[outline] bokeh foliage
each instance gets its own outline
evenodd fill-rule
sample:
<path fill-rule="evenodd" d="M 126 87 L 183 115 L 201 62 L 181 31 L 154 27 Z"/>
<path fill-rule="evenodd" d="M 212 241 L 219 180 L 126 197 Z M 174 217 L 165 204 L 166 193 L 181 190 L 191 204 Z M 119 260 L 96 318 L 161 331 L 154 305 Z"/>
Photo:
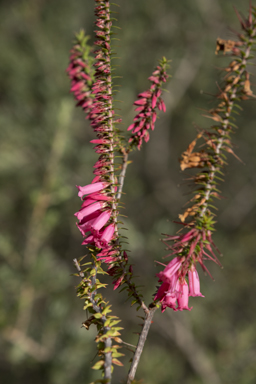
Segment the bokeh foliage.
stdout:
<path fill-rule="evenodd" d="M 16 384 L 30 383 L 51 384 L 89 383 L 95 376 L 91 368 L 96 350 L 93 340 L 93 332 L 80 328 L 87 315 L 75 295 L 76 278 L 69 276 L 75 272 L 71 260 L 84 254 L 80 235 L 76 228 L 73 214 L 80 207 L 75 184 L 84 185 L 91 181 L 95 156 L 88 142 L 95 137 L 82 112 L 74 107 L 73 99 L 69 92 L 69 81 L 65 73 L 74 33 L 82 27 L 93 37 L 93 1 L 2 0 L 0 4 L 1 17 L 0 36 L 0 123 L 1 229 L 0 242 L 1 264 L 0 272 L 1 300 L 0 318 L 1 332 L 0 376 L 3 383 Z M 157 268 L 153 262 L 166 254 L 159 240 L 161 233 L 174 233 L 177 227 L 171 221 L 176 219 L 187 199 L 186 193 L 188 188 L 179 169 L 178 157 L 195 135 L 194 123 L 202 128 L 210 123 L 200 115 L 200 108 L 209 109 L 213 99 L 200 91 L 216 94 L 216 84 L 221 75 L 217 67 L 224 67 L 227 59 L 214 56 L 216 37 L 234 38 L 227 27 L 240 28 L 232 4 L 246 14 L 250 5 L 239 1 L 201 0 L 193 1 L 119 0 L 120 8 L 115 8 L 121 29 L 116 49 L 119 57 L 117 75 L 122 75 L 120 93 L 115 108 L 123 114 L 124 130 L 134 116 L 132 104 L 137 94 L 148 87 L 147 78 L 158 61 L 163 55 L 172 60 L 171 71 L 173 77 L 168 86 L 166 97 L 167 114 L 161 116 L 148 144 L 139 153 L 134 153 L 125 184 L 126 226 L 129 230 L 130 256 L 141 279 L 146 297 L 150 300 L 155 289 Z M 201 274 L 203 298 L 194 298 L 192 312 L 156 314 L 137 375 L 148 384 L 178 382 L 186 384 L 214 383 L 254 383 L 256 375 L 255 361 L 256 355 L 255 299 L 256 277 L 255 247 L 256 211 L 255 100 L 244 102 L 234 141 L 238 147 L 236 152 L 246 165 L 229 156 L 225 183 L 221 187 L 224 198 L 218 205 L 218 230 L 215 235 L 215 241 L 224 254 L 222 271 L 213 264 L 209 266 L 216 282 Z M 106 294 L 113 302 L 113 313 L 121 317 L 126 331 L 122 338 L 129 343 L 136 343 L 140 321 L 134 308 L 130 308 L 124 293 L 114 295 L 110 286 Z M 116 383 L 124 379 L 122 369 L 116 368 Z M 127 351 L 124 362 L 126 369 L 132 352 Z"/>

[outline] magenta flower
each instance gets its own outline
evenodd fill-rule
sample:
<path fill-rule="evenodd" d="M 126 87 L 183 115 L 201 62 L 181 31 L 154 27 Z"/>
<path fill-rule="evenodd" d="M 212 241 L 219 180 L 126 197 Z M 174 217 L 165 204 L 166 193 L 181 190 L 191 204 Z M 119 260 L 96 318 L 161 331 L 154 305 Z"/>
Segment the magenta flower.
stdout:
<path fill-rule="evenodd" d="M 113 281 L 114 286 L 114 290 L 116 290 L 121 284 L 124 278 L 124 274 L 122 275 L 118 278 L 119 279 Z"/>
<path fill-rule="evenodd" d="M 189 284 L 189 296 L 194 296 L 192 297 L 198 296 L 205 297 L 201 294 L 200 289 L 200 285 L 199 276 L 197 271 L 194 265 L 193 264 L 191 268 L 188 272 Z"/>
<path fill-rule="evenodd" d="M 161 311 L 164 312 L 166 308 L 167 306 L 175 311 L 179 310 L 176 308 L 177 304 L 177 296 L 175 294 L 171 293 L 167 293 L 164 298 L 162 302 Z"/>
<path fill-rule="evenodd" d="M 83 196 L 89 194 L 96 192 L 98 192 L 106 188 L 109 184 L 110 183 L 102 182 L 94 182 L 96 183 L 89 184 L 85 186 L 81 187 L 82 186 L 77 186 L 78 190 L 79 188 L 78 196 L 82 199 Z"/>
<path fill-rule="evenodd" d="M 95 240 L 93 235 L 88 235 L 90 236 L 86 237 L 82 243 L 82 245 L 84 245 L 93 244 Z"/>
<path fill-rule="evenodd" d="M 163 313 L 167 307 L 171 308 L 175 311 L 180 310 L 192 310 L 188 306 L 188 294 L 189 292 L 188 285 L 185 279 L 181 282 L 177 272 L 171 276 L 170 280 L 166 279 L 163 283 L 159 288 L 157 293 L 154 298 L 154 300 L 161 300 L 161 309 Z M 177 305 L 178 302 L 178 307 Z"/>
<path fill-rule="evenodd" d="M 90 231 L 91 231 L 91 225 L 94 223 L 95 219 L 94 217 L 93 219 L 89 220 L 84 223 L 80 224 L 76 223 L 76 224 L 78 228 L 84 237 L 85 235 L 86 237 L 86 233 Z M 97 212 L 97 215 L 99 215 L 99 212 Z"/>
<path fill-rule="evenodd" d="M 111 216 L 112 212 L 111 210 L 107 210 L 107 211 L 102 212 L 93 222 L 90 227 L 91 227 L 91 231 L 97 236 L 99 235 L 99 232 L 105 225 L 109 220 Z"/>
<path fill-rule="evenodd" d="M 203 296 L 200 292 L 200 287 L 199 278 L 196 270 L 194 265 L 188 270 L 189 263 L 190 258 L 177 256 L 171 260 L 164 270 L 158 273 L 159 281 L 163 283 L 159 288 L 153 300 L 160 300 L 162 307 L 162 312 L 168 307 L 174 310 L 188 310 L 192 309 L 188 307 L 189 296 Z M 188 271 L 189 281 L 189 288 L 185 277 Z M 179 240 L 180 241 L 180 236 L 176 236 Z M 189 234 L 186 239 L 190 237 Z M 177 303 L 179 305 L 176 307 Z"/>
<path fill-rule="evenodd" d="M 104 202 L 94 202 L 94 203 L 81 209 L 77 212 L 74 214 L 78 219 L 80 221 L 87 217 L 88 216 L 96 211 L 100 210 L 100 209 L 104 208 L 105 204 Z"/>
<path fill-rule="evenodd" d="M 185 281 L 179 283 L 180 292 L 179 293 L 177 296 L 177 300 L 178 304 L 177 310 L 179 310 L 181 311 L 185 309 L 190 311 L 192 308 L 193 307 L 189 308 L 188 305 L 189 294 L 188 296 L 189 290 L 188 285 L 185 279 L 183 280 Z"/>
<path fill-rule="evenodd" d="M 166 267 L 163 272 L 160 272 L 162 277 L 162 280 L 165 281 L 171 280 L 171 278 L 180 267 L 183 261 L 181 257 L 175 257 Z"/>
<path fill-rule="evenodd" d="M 115 226 L 114 224 L 110 224 L 110 225 L 106 227 L 101 236 L 100 239 L 97 240 L 96 243 L 99 248 L 104 248 L 108 247 L 109 243 L 113 238 L 115 230 Z"/>
<path fill-rule="evenodd" d="M 163 300 L 166 295 L 167 291 L 168 292 L 170 285 L 168 282 L 163 282 L 163 283 L 159 288 L 156 295 L 155 294 L 154 300 L 161 300 L 159 301 Z"/>

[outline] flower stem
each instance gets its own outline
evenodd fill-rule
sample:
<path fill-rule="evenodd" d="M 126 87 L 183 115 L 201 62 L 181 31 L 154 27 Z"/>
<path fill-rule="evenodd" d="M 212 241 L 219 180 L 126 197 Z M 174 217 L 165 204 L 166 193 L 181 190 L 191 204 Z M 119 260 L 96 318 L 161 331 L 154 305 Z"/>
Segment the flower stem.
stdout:
<path fill-rule="evenodd" d="M 131 384 L 134 379 L 136 372 L 140 359 L 146 340 L 152 321 L 152 319 L 157 308 L 158 307 L 154 307 L 149 309 L 148 313 L 145 318 L 143 328 L 141 333 L 139 339 L 134 355 L 128 375 L 127 382 L 127 384 Z"/>

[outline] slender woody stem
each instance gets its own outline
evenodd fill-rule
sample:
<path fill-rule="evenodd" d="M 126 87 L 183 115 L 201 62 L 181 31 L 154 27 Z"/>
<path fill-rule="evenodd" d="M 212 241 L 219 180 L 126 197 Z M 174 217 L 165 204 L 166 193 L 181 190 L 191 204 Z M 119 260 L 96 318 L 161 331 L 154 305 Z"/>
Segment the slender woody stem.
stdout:
<path fill-rule="evenodd" d="M 145 318 L 143 328 L 141 333 L 139 339 L 134 355 L 128 375 L 127 384 L 131 384 L 134 379 L 136 372 L 140 359 L 146 340 L 152 321 L 152 319 L 157 308 L 158 307 L 154 307 L 149 309 L 148 313 Z"/>

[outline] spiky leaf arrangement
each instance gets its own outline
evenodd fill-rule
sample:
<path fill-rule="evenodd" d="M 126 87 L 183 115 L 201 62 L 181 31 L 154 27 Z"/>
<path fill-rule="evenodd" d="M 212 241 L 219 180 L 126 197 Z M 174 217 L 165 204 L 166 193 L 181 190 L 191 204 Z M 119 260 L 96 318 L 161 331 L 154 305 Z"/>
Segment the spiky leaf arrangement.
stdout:
<path fill-rule="evenodd" d="M 177 235 L 171 236 L 167 235 L 163 240 L 170 252 L 167 256 L 176 256 L 158 275 L 161 285 L 154 300 L 160 300 L 163 312 L 167 306 L 176 310 L 188 309 L 188 296 L 201 296 L 199 279 L 195 264 L 200 263 L 203 270 L 210 274 L 204 263 L 205 260 L 211 260 L 221 265 L 216 255 L 219 251 L 212 240 L 212 235 L 214 228 L 215 218 L 213 200 L 222 198 L 217 187 L 223 175 L 221 170 L 226 161 L 225 153 L 230 153 L 234 155 L 230 135 L 235 127 L 233 115 L 236 110 L 242 108 L 237 104 L 241 101 L 254 97 L 250 87 L 249 73 L 246 68 L 249 61 L 252 57 L 251 52 L 256 39 L 256 10 L 250 6 L 249 19 L 244 19 L 238 14 L 243 33 L 237 33 L 238 41 L 217 39 L 216 54 L 223 52 L 231 57 L 231 63 L 223 70 L 227 73 L 224 78 L 224 85 L 219 91 L 216 97 L 218 101 L 216 108 L 210 110 L 206 116 L 215 122 L 209 130 L 202 130 L 183 153 L 180 162 L 181 170 L 190 169 L 199 169 L 197 173 L 190 178 L 195 186 L 193 198 L 189 201 L 190 205 L 179 217 L 182 228 Z M 195 149 L 198 140 L 203 140 L 202 149 Z"/>
<path fill-rule="evenodd" d="M 101 370 L 104 377 L 103 383 L 107 383 L 111 381 L 111 376 L 113 368 L 112 364 L 119 365 L 124 365 L 116 358 L 124 355 L 118 352 L 120 345 L 116 344 L 122 342 L 119 331 L 123 328 L 115 326 L 121 321 L 116 316 L 110 315 L 111 311 L 111 306 L 102 296 L 98 291 L 100 288 L 105 288 L 106 284 L 103 284 L 98 280 L 97 275 L 106 273 L 101 269 L 101 263 L 94 257 L 92 257 L 93 261 L 81 264 L 83 257 L 79 261 L 75 259 L 73 260 L 78 271 L 78 274 L 82 279 L 77 288 L 77 296 L 84 301 L 84 309 L 91 315 L 81 324 L 88 330 L 91 325 L 96 325 L 98 333 L 95 340 L 98 348 L 98 355 L 100 359 L 96 362 L 92 368 L 96 370 Z"/>

